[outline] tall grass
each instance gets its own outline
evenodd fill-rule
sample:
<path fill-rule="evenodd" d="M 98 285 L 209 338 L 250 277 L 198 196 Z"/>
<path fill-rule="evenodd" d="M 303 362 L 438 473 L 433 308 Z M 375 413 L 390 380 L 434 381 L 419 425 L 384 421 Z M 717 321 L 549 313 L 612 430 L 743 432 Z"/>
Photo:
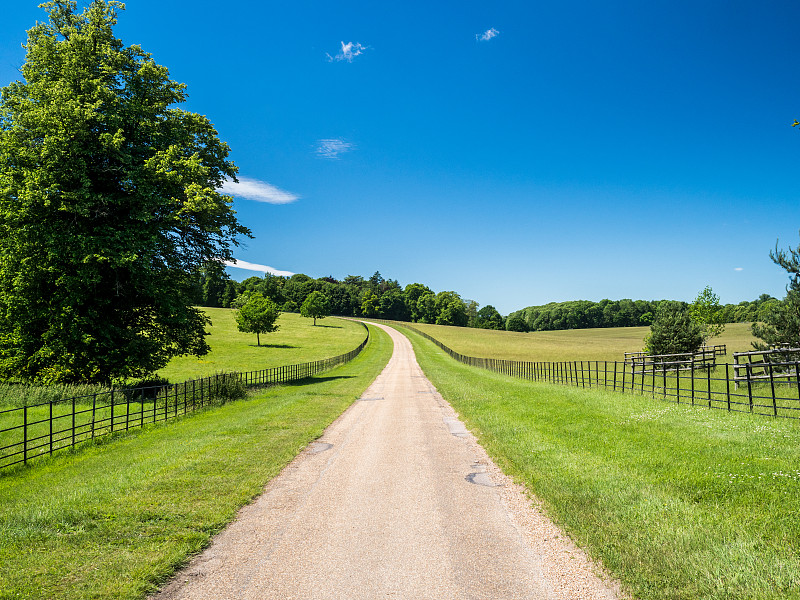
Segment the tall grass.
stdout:
<path fill-rule="evenodd" d="M 421 367 L 505 472 L 516 478 L 541 500 L 547 513 L 639 599 L 769 599 L 800 598 L 800 423 L 668 403 L 642 396 L 529 382 L 458 364 L 427 340 L 409 331 Z"/>
<path fill-rule="evenodd" d="M 6 408 L 29 406 L 52 402 L 56 403 L 65 399 L 103 393 L 110 389 L 99 385 L 73 385 L 65 384 L 43 385 L 9 382 L 0 382 L 0 406 Z"/>

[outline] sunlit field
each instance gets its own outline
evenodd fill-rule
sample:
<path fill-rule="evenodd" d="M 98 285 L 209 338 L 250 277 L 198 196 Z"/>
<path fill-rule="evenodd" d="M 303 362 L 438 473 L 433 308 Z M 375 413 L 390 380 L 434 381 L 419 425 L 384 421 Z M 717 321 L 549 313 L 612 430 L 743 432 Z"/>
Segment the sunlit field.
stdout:
<path fill-rule="evenodd" d="M 304 318 L 295 313 L 282 313 L 278 320 L 279 328 L 276 332 L 261 335 L 261 347 L 256 345 L 256 334 L 238 332 L 233 309 L 203 308 L 212 321 L 207 339 L 212 351 L 204 357 L 183 356 L 174 359 L 157 374 L 173 382 L 177 382 L 205 376 L 224 371 L 250 371 L 323 359 L 345 353 L 353 349 L 364 339 L 366 332 L 360 323 L 332 317 L 318 320 L 314 327 L 310 318 Z"/>
<path fill-rule="evenodd" d="M 605 360 L 624 360 L 624 352 L 642 351 L 644 338 L 650 331 L 649 327 L 631 327 L 586 329 L 522 333 L 432 325 L 416 323 L 412 326 L 432 336 L 459 353 L 471 356 L 526 361 Z M 726 330 L 722 335 L 709 341 L 709 344 L 727 344 L 728 357 L 720 357 L 719 362 L 732 362 L 732 352 L 752 350 L 751 343 L 754 339 L 750 331 L 750 323 L 726 324 Z"/>

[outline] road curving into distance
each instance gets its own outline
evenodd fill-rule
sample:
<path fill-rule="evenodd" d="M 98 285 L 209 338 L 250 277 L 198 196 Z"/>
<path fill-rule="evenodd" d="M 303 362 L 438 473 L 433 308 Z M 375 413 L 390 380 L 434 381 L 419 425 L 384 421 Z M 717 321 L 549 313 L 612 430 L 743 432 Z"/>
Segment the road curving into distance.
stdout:
<path fill-rule="evenodd" d="M 359 399 L 311 445 L 266 486 L 264 494 L 240 511 L 238 518 L 156 596 L 157 600 L 222 599 L 432 599 L 617 598 L 614 586 L 596 576 L 585 556 L 549 521 L 533 508 L 523 491 L 501 473 L 420 370 L 408 339 L 393 329 L 378 324 L 392 337 L 395 352 L 382 373 Z"/>

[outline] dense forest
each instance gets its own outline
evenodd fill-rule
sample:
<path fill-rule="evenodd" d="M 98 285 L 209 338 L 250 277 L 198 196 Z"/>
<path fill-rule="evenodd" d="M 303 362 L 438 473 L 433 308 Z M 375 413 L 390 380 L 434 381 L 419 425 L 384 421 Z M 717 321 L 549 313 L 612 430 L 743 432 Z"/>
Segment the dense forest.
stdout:
<path fill-rule="evenodd" d="M 590 328 L 642 326 L 650 326 L 659 301 L 633 300 L 628 299 L 616 300 L 605 299 L 598 302 L 582 300 L 552 303 L 524 308 L 509 315 L 509 321 L 521 322 L 517 326 L 527 331 L 541 331 Z M 758 321 L 763 313 L 779 301 L 768 294 L 763 294 L 755 301 L 744 301 L 737 304 L 727 304 L 722 306 L 721 321 L 726 323 Z M 688 304 L 684 303 L 684 308 L 688 308 Z"/>
<path fill-rule="evenodd" d="M 660 301 L 634 300 L 568 301 L 528 307 L 512 313 L 506 319 L 491 305 L 480 308 L 476 302 L 463 298 L 454 291 L 435 292 L 423 283 L 413 283 L 402 287 L 397 280 L 385 278 L 378 272 L 367 278 L 350 274 L 341 281 L 330 276 L 315 279 L 303 274 L 297 274 L 287 278 L 266 274 L 262 277 L 254 276 L 239 282 L 231 280 L 222 264 L 212 264 L 195 277 L 196 304 L 211 307 L 230 307 L 233 301 L 243 292 L 258 292 L 275 302 L 284 312 L 298 312 L 306 297 L 317 290 L 327 297 L 331 314 L 345 316 L 362 316 L 395 320 L 516 331 L 540 331 L 588 328 L 641 326 L 650 324 Z M 760 320 L 759 316 L 778 300 L 764 293 L 755 301 L 723 305 L 722 312 L 724 322 L 748 322 Z"/>

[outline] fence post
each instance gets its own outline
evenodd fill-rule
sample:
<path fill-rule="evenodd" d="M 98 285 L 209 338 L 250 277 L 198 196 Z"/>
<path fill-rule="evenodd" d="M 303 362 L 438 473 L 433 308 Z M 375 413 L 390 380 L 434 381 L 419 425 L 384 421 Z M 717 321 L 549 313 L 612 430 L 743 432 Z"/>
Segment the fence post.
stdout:
<path fill-rule="evenodd" d="M 592 385 L 592 380 L 591 365 L 591 361 L 587 361 L 588 365 L 588 376 L 589 386 L 591 389 Z M 597 368 L 597 361 L 595 361 L 596 370 Z"/>
<path fill-rule="evenodd" d="M 49 454 L 52 455 L 53 451 L 53 403 L 52 399 L 49 403 Z"/>
<path fill-rule="evenodd" d="M 731 409 L 730 385 L 729 367 L 730 367 L 729 363 L 725 363 L 726 369 L 726 388 L 727 406 L 727 410 L 730 411 Z"/>
<path fill-rule="evenodd" d="M 652 374 L 651 383 L 651 393 L 653 398 L 655 398 L 656 394 L 655 393 L 655 381 L 656 377 L 655 370 L 655 363 L 654 363 L 652 364 L 651 365 Z"/>
<path fill-rule="evenodd" d="M 616 391 L 617 371 L 617 362 L 615 359 L 614 364 L 614 370 L 613 387 L 613 391 Z"/>
<path fill-rule="evenodd" d="M 74 448 L 75 444 L 75 435 L 76 416 L 75 412 L 76 408 L 76 401 L 74 396 L 72 399 L 72 419 L 71 440 L 71 444 Z"/>
<path fill-rule="evenodd" d="M 92 416 L 91 437 L 93 440 L 95 436 L 95 423 L 96 407 L 96 403 L 97 395 L 96 392 L 93 396 Z"/>
<path fill-rule="evenodd" d="M 112 389 L 111 396 L 111 408 L 110 429 L 111 433 L 115 432 L 114 431 L 114 419 L 115 415 L 114 406 L 114 398 L 113 391 Z"/>
<path fill-rule="evenodd" d="M 693 406 L 695 402 L 695 380 L 694 376 L 695 372 L 695 358 L 693 354 L 692 356 L 690 365 L 691 369 L 691 402 Z"/>
<path fill-rule="evenodd" d="M 749 405 L 749 409 L 752 414 L 753 410 L 753 400 L 751 384 L 751 363 L 748 362 L 746 365 L 746 371 L 748 391 Z"/>
<path fill-rule="evenodd" d="M 127 432 L 129 430 L 130 408 L 130 395 L 126 393 L 126 429 Z"/>
<path fill-rule="evenodd" d="M 645 384 L 645 366 L 643 361 L 642 368 L 640 386 L 640 394 L 644 396 Z"/>
<path fill-rule="evenodd" d="M 711 408 L 712 406 L 711 383 L 711 367 L 707 365 L 707 381 L 708 403 L 708 407 Z"/>
<path fill-rule="evenodd" d="M 773 365 L 769 362 L 769 372 L 773 404 L 774 417 L 775 415 L 777 418 L 777 408 L 775 387 L 774 380 Z"/>
<path fill-rule="evenodd" d="M 28 431 L 28 417 L 28 409 L 27 404 L 23 408 L 23 463 L 27 465 L 27 453 Z"/>
<path fill-rule="evenodd" d="M 625 385 L 626 377 L 626 368 L 627 364 L 623 363 L 622 376 L 622 392 L 624 393 L 626 389 L 626 383 Z"/>
<path fill-rule="evenodd" d="M 795 372 L 796 380 L 795 382 L 798 388 L 798 400 L 800 400 L 800 362 L 795 362 Z"/>

